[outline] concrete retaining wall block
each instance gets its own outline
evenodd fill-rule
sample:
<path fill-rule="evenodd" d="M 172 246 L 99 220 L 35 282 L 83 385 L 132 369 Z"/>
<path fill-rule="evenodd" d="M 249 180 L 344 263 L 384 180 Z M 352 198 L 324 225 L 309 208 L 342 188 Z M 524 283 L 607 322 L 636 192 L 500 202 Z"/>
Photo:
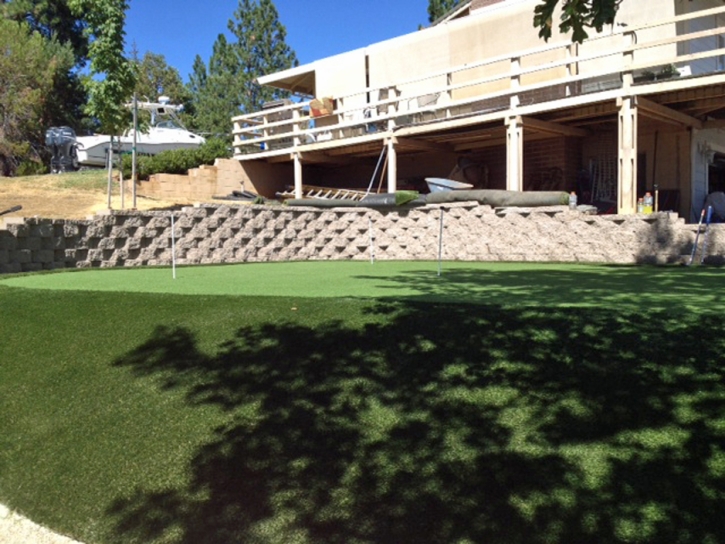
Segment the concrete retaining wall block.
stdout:
<path fill-rule="evenodd" d="M 163 265 L 171 264 L 171 214 L 174 214 L 177 264 L 256 262 L 290 260 L 369 259 L 371 233 L 377 260 L 435 260 L 438 254 L 441 212 L 443 216 L 443 258 L 451 260 L 634 263 L 673 263 L 689 257 L 697 227 L 670 213 L 621 216 L 592 216 L 560 206 L 545 208 L 495 210 L 488 206 L 463 203 L 441 207 L 431 206 L 403 210 L 350 208 L 326 209 L 253 205 L 230 206 L 205 204 L 173 211 L 121 211 L 107 212 L 85 221 L 66 221 L 38 219 L 13 220 L 0 230 L 0 274 L 44 269 Z M 725 225 L 712 224 L 710 228 L 707 263 L 719 263 L 725 261 Z"/>

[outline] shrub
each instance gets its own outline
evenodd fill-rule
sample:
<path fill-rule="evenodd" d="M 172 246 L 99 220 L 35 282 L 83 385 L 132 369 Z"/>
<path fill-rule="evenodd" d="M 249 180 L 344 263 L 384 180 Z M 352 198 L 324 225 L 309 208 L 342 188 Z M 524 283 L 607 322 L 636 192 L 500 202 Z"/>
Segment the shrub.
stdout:
<path fill-rule="evenodd" d="M 229 158 L 231 154 L 227 142 L 222 139 L 211 139 L 197 149 L 182 149 L 165 151 L 153 156 L 138 156 L 137 161 L 137 174 L 139 180 L 147 180 L 151 175 L 159 173 L 178 174 L 186 174 L 188 170 L 204 164 L 213 164 L 217 158 Z M 124 177 L 130 177 L 132 168 L 132 158 L 130 154 L 122 156 L 122 166 Z"/>
<path fill-rule="evenodd" d="M 20 176 L 30 176 L 48 174 L 48 166 L 39 161 L 35 160 L 26 159 L 21 161 L 17 167 L 15 175 Z"/>

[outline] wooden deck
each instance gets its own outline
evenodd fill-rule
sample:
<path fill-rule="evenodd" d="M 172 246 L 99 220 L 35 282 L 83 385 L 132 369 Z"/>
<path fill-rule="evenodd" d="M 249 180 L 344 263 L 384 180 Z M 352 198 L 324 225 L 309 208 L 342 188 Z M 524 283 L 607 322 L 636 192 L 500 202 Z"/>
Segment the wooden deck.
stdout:
<path fill-rule="evenodd" d="M 725 35 L 725 26 L 682 34 L 684 22 L 725 13 L 725 6 L 651 22 L 642 26 L 622 28 L 606 35 L 589 39 L 583 47 L 567 42 L 553 43 L 428 74 L 424 79 L 401 81 L 384 88 L 363 88 L 353 95 L 333 97 L 333 112 L 316 118 L 308 99 L 233 117 L 234 157 L 241 161 L 263 161 L 271 163 L 294 163 L 295 183 L 301 195 L 301 164 L 347 164 L 356 160 L 378 156 L 384 146 L 388 151 L 388 190 L 395 190 L 396 155 L 426 151 L 459 153 L 496 145 L 506 145 L 508 154 L 507 189 L 522 190 L 520 166 L 524 129 L 527 140 L 558 135 L 585 137 L 600 125 L 612 127 L 620 133 L 620 160 L 632 162 L 636 156 L 636 124 L 651 120 L 697 129 L 725 126 L 725 73 L 711 67 L 724 66 L 725 48 L 712 47 L 702 50 L 681 46 Z M 637 202 L 627 193 L 619 204 L 620 211 L 631 210 Z M 425 88 L 424 94 L 404 95 L 397 88 Z M 635 171 L 625 171 L 619 185 L 631 185 Z M 681 55 L 680 50 L 693 50 L 697 52 Z"/>

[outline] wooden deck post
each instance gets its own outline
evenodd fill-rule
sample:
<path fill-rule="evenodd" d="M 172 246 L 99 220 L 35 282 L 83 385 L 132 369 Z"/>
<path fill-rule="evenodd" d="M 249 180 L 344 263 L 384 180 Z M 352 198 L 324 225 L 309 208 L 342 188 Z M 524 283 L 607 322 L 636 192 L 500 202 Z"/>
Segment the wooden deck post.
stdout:
<path fill-rule="evenodd" d="M 294 193 L 296 199 L 301 199 L 303 195 L 302 187 L 303 183 L 302 176 L 302 170 L 301 155 L 298 151 L 293 153 L 294 167 Z"/>
<path fill-rule="evenodd" d="M 636 97 L 620 97 L 617 102 L 619 108 L 618 121 L 619 146 L 618 157 L 618 189 L 617 214 L 630 214 L 636 212 L 637 193 L 636 195 L 637 179 L 637 114 Z"/>
<path fill-rule="evenodd" d="M 515 117 L 510 117 L 506 119 L 507 130 L 506 145 L 507 162 L 506 177 L 506 189 L 512 191 L 523 191 L 523 127 L 520 115 Z"/>
<path fill-rule="evenodd" d="M 397 189 L 397 156 L 395 148 L 395 138 L 390 136 L 387 140 L 387 162 L 388 184 L 388 193 L 395 193 Z"/>

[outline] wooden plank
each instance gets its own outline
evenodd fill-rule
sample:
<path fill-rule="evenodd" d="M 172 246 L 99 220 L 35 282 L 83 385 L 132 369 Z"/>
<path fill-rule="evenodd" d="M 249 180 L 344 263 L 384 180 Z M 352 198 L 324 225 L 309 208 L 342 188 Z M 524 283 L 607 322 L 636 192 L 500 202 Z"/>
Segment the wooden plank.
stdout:
<path fill-rule="evenodd" d="M 642 96 L 636 97 L 636 102 L 638 109 L 644 115 L 648 117 L 688 127 L 697 128 L 702 128 L 702 123 L 699 119 L 665 106 L 659 104 Z"/>
<path fill-rule="evenodd" d="M 718 119 L 716 120 L 712 120 L 703 122 L 703 124 L 702 128 L 705 129 L 720 129 L 725 128 L 725 119 Z"/>
<path fill-rule="evenodd" d="M 585 137 L 589 135 L 589 131 L 582 129 L 561 124 L 541 120 L 530 117 L 522 117 L 522 124 L 524 128 L 530 128 L 539 132 L 545 132 L 553 134 L 566 136 Z"/>
<path fill-rule="evenodd" d="M 318 164 L 323 163 L 340 165 L 351 164 L 355 162 L 353 157 L 340 155 L 334 156 L 325 153 L 315 152 L 308 152 L 306 153 L 301 153 L 301 158 L 303 162 L 315 163 Z"/>
<path fill-rule="evenodd" d="M 399 146 L 405 150 L 413 149 L 422 151 L 445 152 L 452 152 L 454 151 L 452 147 L 444 143 L 432 142 L 428 140 L 423 140 L 401 137 L 397 137 L 395 140 Z"/>

